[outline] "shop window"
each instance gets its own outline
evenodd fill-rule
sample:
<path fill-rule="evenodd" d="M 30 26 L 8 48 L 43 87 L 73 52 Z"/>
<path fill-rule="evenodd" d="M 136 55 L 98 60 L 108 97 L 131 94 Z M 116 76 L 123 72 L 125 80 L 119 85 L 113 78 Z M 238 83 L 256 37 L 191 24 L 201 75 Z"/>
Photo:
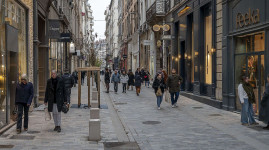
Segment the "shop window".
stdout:
<path fill-rule="evenodd" d="M 205 83 L 208 84 L 212 84 L 212 50 L 211 52 L 212 46 L 212 14 L 210 10 L 211 9 L 206 9 L 206 15 L 204 19 L 204 29 L 205 49 L 204 53 L 205 59 L 205 71 L 204 69 L 205 77 Z"/>

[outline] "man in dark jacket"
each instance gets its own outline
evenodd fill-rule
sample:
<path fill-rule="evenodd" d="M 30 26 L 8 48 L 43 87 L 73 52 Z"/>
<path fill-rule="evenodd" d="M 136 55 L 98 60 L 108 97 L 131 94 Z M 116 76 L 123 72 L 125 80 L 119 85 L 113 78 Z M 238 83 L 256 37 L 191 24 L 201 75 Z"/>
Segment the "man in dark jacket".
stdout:
<path fill-rule="evenodd" d="M 44 102 L 47 107 L 48 105 L 48 110 L 49 112 L 53 112 L 53 117 L 55 126 L 54 131 L 61 132 L 61 113 L 63 105 L 64 103 L 65 105 L 67 101 L 66 96 L 66 88 L 62 79 L 63 78 L 57 77 L 57 73 L 54 69 L 51 73 L 51 78 L 47 80 L 47 85 L 45 94 L 45 98 Z"/>
<path fill-rule="evenodd" d="M 70 102 L 71 88 L 73 87 L 74 83 L 74 79 L 72 75 L 68 73 L 70 72 L 67 70 L 65 70 L 65 72 L 63 76 L 62 75 L 62 79 L 63 79 L 66 90 L 66 96 L 68 107 L 69 107 Z"/>
<path fill-rule="evenodd" d="M 176 70 L 174 69 L 172 69 L 172 75 L 169 76 L 167 80 L 167 86 L 169 89 L 169 90 L 171 97 L 172 108 L 177 107 L 177 102 L 179 95 L 180 89 L 180 85 L 183 80 L 181 76 L 177 74 L 176 75 Z"/>
<path fill-rule="evenodd" d="M 267 126 L 263 128 L 266 130 L 269 130 L 269 74 L 267 77 L 267 83 L 265 88 L 265 92 L 264 93 L 261 101 L 261 105 L 259 113 L 259 120 L 262 121 L 267 124 Z"/>
<path fill-rule="evenodd" d="M 28 114 L 29 108 L 32 102 L 33 96 L 33 86 L 31 82 L 27 82 L 27 78 L 26 74 L 23 74 L 21 77 L 21 83 L 17 85 L 16 90 L 15 102 L 17 107 L 18 107 L 18 113 L 17 128 L 17 132 L 18 134 L 21 133 L 22 124 L 22 120 L 23 110 L 24 112 L 24 130 L 27 131 L 28 129 Z"/>
<path fill-rule="evenodd" d="M 78 72 L 75 70 L 72 74 L 72 75 L 74 79 L 74 86 L 75 88 L 78 80 Z"/>
<path fill-rule="evenodd" d="M 109 88 L 110 78 L 110 74 L 108 68 L 106 68 L 104 79 L 106 85 L 107 91 L 108 94 L 109 92 Z"/>

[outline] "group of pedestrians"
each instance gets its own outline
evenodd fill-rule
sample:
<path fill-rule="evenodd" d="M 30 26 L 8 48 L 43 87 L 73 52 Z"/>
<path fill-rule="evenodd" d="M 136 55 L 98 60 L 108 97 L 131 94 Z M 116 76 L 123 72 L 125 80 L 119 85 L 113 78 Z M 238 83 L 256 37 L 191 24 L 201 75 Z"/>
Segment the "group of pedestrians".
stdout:
<path fill-rule="evenodd" d="M 164 70 L 157 73 L 152 86 L 154 88 L 155 94 L 157 98 L 157 106 L 159 110 L 160 108 L 161 102 L 162 102 L 165 90 L 168 90 L 170 94 L 171 98 L 171 104 L 172 108 L 177 107 L 177 102 L 179 97 L 180 87 L 181 84 L 183 80 L 181 76 L 177 74 L 175 69 L 172 69 L 172 73 L 167 79 L 167 75 L 165 71 Z"/>
<path fill-rule="evenodd" d="M 68 70 L 66 70 L 63 76 L 57 76 L 57 72 L 58 71 L 54 70 L 51 73 L 51 78 L 47 80 L 44 103 L 48 108 L 48 110 L 51 114 L 52 111 L 55 126 L 54 131 L 61 132 L 61 113 L 64 107 L 65 108 L 69 108 L 71 92 L 71 89 L 75 83 L 75 81 L 72 75 L 68 73 Z M 28 114 L 30 105 L 31 105 L 34 93 L 33 84 L 30 82 L 28 82 L 27 74 L 23 74 L 20 78 L 21 78 L 21 82 L 17 85 L 16 89 L 15 102 L 16 106 L 14 106 L 18 109 L 17 128 L 16 126 L 17 134 L 20 134 L 22 131 L 22 117 L 24 114 L 24 121 L 23 128 L 24 126 L 24 131 L 28 131 L 28 121 L 29 119 Z"/>

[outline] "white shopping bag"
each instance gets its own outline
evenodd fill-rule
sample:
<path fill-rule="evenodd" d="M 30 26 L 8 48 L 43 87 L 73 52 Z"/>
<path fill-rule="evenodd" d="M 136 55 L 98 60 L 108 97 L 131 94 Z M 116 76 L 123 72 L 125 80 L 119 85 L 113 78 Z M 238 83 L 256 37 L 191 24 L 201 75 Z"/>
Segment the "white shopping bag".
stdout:
<path fill-rule="evenodd" d="M 164 92 L 165 100 L 167 103 L 171 103 L 171 98 L 170 94 L 168 90 L 167 90 Z"/>
<path fill-rule="evenodd" d="M 45 115 L 45 119 L 46 121 L 50 121 L 51 119 L 51 114 L 48 110 L 48 107 L 45 107 L 44 109 Z"/>

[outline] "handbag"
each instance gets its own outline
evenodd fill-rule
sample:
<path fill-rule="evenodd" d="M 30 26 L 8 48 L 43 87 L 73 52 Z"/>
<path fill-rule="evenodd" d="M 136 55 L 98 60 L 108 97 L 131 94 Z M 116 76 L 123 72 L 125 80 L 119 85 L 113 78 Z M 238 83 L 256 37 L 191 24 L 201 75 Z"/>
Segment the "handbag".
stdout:
<path fill-rule="evenodd" d="M 162 96 L 162 92 L 160 87 L 158 87 L 158 89 L 156 93 L 156 96 Z"/>
<path fill-rule="evenodd" d="M 48 107 L 46 107 L 44 108 L 45 116 L 45 121 L 50 121 L 51 119 L 51 114 L 48 110 Z"/>
<path fill-rule="evenodd" d="M 16 104 L 12 112 L 12 117 L 11 118 L 14 122 L 17 121 L 18 117 L 18 106 Z"/>
<path fill-rule="evenodd" d="M 62 107 L 62 112 L 66 113 L 70 110 L 69 109 L 65 103 Z"/>

